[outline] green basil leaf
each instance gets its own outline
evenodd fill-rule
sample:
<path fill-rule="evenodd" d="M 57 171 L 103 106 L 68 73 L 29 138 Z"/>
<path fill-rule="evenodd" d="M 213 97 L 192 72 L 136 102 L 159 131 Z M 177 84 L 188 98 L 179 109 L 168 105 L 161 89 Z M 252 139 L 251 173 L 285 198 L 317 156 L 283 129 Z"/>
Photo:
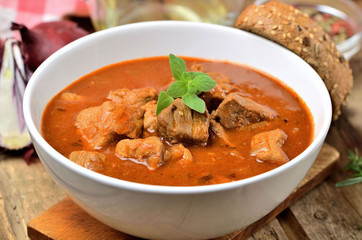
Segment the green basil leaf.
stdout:
<path fill-rule="evenodd" d="M 193 83 L 197 90 L 205 92 L 210 90 L 216 86 L 216 82 L 208 75 L 198 75 L 193 79 Z"/>
<path fill-rule="evenodd" d="M 190 72 L 183 72 L 182 75 L 182 80 L 187 82 L 190 81 L 191 81 L 191 77 Z"/>
<path fill-rule="evenodd" d="M 156 109 L 156 116 L 158 116 L 161 111 L 166 108 L 170 105 L 171 105 L 174 100 L 171 96 L 168 95 L 165 91 L 161 91 L 158 98 Z"/>
<path fill-rule="evenodd" d="M 182 96 L 182 99 L 185 104 L 192 109 L 198 112 L 203 114 L 204 113 L 206 108 L 205 106 L 205 102 L 200 98 L 194 94 L 187 92 L 186 94 Z"/>
<path fill-rule="evenodd" d="M 196 95 L 197 89 L 193 84 L 189 84 L 187 88 L 187 91 L 188 93 Z"/>
<path fill-rule="evenodd" d="M 170 54 L 169 55 L 169 60 L 171 69 L 173 76 L 177 82 L 178 81 L 183 80 L 182 78 L 182 74 L 185 72 L 187 72 L 187 69 L 185 61 L 181 58 L 174 56 L 176 55 Z"/>
<path fill-rule="evenodd" d="M 182 96 L 188 91 L 187 87 L 187 83 L 184 81 L 177 81 L 173 83 L 168 87 L 167 94 L 172 97 L 175 98 L 181 97 Z"/>
<path fill-rule="evenodd" d="M 192 79 L 196 78 L 198 76 L 210 76 L 206 73 L 202 72 L 187 72 L 190 74 L 191 78 Z"/>

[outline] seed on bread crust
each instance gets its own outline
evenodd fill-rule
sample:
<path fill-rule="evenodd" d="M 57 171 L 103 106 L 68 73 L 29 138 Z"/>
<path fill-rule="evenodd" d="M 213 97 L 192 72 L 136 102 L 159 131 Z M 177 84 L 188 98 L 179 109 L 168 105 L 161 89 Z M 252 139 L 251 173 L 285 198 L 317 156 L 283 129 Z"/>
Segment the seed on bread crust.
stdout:
<path fill-rule="evenodd" d="M 336 120 L 340 114 L 342 105 L 344 105 L 347 97 L 353 84 L 352 72 L 349 66 L 349 63 L 337 49 L 333 41 L 323 30 L 319 25 L 299 10 L 290 5 L 284 4 L 277 1 L 270 1 L 261 6 L 251 5 L 241 13 L 234 27 L 254 33 L 269 39 L 289 49 L 298 55 L 313 67 L 323 80 L 331 96 L 333 108 L 333 119 Z M 241 21 L 247 17 L 247 22 Z M 256 24 L 261 21 L 263 25 Z M 255 12 L 259 12 L 256 16 Z"/>

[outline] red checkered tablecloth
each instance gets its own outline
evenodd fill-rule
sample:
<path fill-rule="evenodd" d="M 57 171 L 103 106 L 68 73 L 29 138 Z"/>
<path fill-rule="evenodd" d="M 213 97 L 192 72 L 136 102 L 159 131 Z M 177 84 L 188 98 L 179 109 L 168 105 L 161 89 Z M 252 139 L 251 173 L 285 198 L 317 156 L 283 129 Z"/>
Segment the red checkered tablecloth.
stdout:
<path fill-rule="evenodd" d="M 25 24 L 26 26 L 31 27 L 41 22 L 61 19 L 63 16 L 68 14 L 84 16 L 88 14 L 88 8 L 87 10 L 86 0 L 0 0 L 0 37 L 3 38 L 13 36 L 13 33 L 9 30 L 10 24 L 13 21 L 19 23 Z"/>

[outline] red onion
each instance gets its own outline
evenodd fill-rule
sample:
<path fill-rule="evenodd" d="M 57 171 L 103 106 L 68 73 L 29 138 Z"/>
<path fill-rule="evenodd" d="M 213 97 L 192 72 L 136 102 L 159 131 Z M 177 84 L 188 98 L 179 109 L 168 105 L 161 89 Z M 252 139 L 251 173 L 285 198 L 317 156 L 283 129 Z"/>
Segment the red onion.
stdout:
<path fill-rule="evenodd" d="M 12 23 L 11 29 L 20 31 L 21 36 L 24 47 L 26 63 L 29 67 L 33 71 L 47 58 L 56 51 L 67 44 L 75 40 L 88 34 L 84 29 L 78 27 L 76 23 L 71 21 L 63 20 L 61 21 L 45 22 L 37 25 L 30 29 L 24 25 L 15 23 Z"/>

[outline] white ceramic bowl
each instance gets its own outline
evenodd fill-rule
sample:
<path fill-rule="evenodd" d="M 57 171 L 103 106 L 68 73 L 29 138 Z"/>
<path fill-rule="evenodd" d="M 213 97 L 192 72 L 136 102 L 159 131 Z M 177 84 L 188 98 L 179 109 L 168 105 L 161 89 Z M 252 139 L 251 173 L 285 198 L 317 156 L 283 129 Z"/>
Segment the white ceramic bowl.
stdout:
<path fill-rule="evenodd" d="M 95 33 L 78 40 L 66 46 L 47 59 L 34 73 L 27 87 L 24 98 L 24 111 L 26 122 L 36 150 L 43 164 L 55 181 L 64 188 L 73 200 L 87 212 L 102 222 L 125 233 L 145 238 L 158 239 L 201 239 L 221 236 L 240 229 L 252 223 L 265 215 L 283 201 L 295 188 L 303 178 L 317 157 L 329 128 L 331 119 L 331 102 L 327 91 L 321 79 L 311 67 L 296 55 L 274 43 L 252 34 L 233 28 L 202 23 L 182 22 L 164 22 L 160 21 L 129 24 Z M 129 182 L 108 177 L 83 168 L 70 161 L 55 150 L 43 139 L 39 131 L 42 113 L 48 101 L 63 88 L 83 75 L 109 64 L 125 60 L 151 56 L 168 55 L 170 52 L 178 55 L 227 60 L 248 65 L 266 72 L 276 77 L 292 88 L 302 97 L 309 107 L 314 118 L 314 141 L 302 154 L 279 168 L 251 178 L 234 182 L 207 186 L 185 187 L 155 186 Z"/>

